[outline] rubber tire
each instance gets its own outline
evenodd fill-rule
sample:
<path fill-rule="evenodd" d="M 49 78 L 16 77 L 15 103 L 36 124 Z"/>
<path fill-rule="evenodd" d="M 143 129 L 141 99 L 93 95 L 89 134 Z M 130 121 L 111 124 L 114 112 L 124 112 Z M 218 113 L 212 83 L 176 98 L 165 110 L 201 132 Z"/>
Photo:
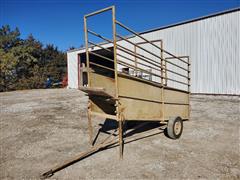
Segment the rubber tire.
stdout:
<path fill-rule="evenodd" d="M 168 122 L 167 127 L 167 132 L 168 136 L 172 139 L 176 139 L 180 138 L 181 135 L 183 130 L 183 122 L 181 117 L 171 117 Z M 181 127 L 182 127 L 179 134 L 177 135 L 175 134 L 174 127 L 176 122 L 180 122 L 181 123 Z"/>

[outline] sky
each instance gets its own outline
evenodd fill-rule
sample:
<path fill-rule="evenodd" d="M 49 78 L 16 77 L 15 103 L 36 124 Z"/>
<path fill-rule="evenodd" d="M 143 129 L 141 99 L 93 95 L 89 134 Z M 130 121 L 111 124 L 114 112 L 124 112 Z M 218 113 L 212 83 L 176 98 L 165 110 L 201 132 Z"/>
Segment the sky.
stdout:
<path fill-rule="evenodd" d="M 37 40 L 41 41 L 44 45 L 49 44 L 53 44 L 63 51 L 65 51 L 71 47 L 80 48 L 84 43 L 83 16 L 94 11 L 113 5 L 116 7 L 116 19 L 137 32 L 142 32 L 151 29 L 203 16 L 238 7 L 240 6 L 240 0 L 114 0 L 103 0 L 99 1 L 93 0 L 0 0 L 0 27 L 8 23 L 12 29 L 19 27 L 21 34 L 21 38 L 25 38 L 31 33 Z M 110 12 L 88 19 L 89 28 L 95 32 L 102 33 L 109 38 L 112 38 L 111 17 Z M 127 35 L 127 33 L 117 27 L 117 31 L 123 35 Z M 100 41 L 98 39 L 92 38 L 94 42 Z"/>

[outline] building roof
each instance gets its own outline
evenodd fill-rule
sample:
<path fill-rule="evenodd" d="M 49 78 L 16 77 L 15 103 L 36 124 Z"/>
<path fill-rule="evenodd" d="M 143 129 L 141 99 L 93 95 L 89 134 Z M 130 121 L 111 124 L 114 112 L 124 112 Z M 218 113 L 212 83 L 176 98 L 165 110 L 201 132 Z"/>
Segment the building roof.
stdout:
<path fill-rule="evenodd" d="M 238 11 L 240 11 L 240 7 L 236 7 L 238 8 L 229 9 L 224 11 L 219 12 L 204 16 L 188 20 L 177 23 L 171 24 L 169 25 L 156 28 L 141 32 L 138 34 L 144 34 L 149 33 L 155 31 L 161 30 L 173 27 L 186 24 L 189 23 L 191 23 L 197 21 L 203 20 L 208 18 L 212 18 L 213 17 L 222 15 Z M 71 50 L 66 51 L 68 52 L 72 52 L 82 50 L 86 48 L 84 47 L 80 48 L 78 48 Z M 103 44 L 109 44 L 107 43 L 100 43 Z"/>
<path fill-rule="evenodd" d="M 164 26 L 157 28 L 152 29 L 145 31 L 139 33 L 142 34 L 143 34 L 151 32 L 160 30 L 173 27 L 186 24 L 189 23 L 191 23 L 197 21 L 203 20 L 208 18 L 212 18 L 213 17 L 222 15 L 238 11 L 240 10 L 240 7 L 236 7 L 238 8 L 229 9 L 224 11 L 219 12 L 204 16 L 188 20 L 177 23 L 172 24 L 165 26 Z"/>

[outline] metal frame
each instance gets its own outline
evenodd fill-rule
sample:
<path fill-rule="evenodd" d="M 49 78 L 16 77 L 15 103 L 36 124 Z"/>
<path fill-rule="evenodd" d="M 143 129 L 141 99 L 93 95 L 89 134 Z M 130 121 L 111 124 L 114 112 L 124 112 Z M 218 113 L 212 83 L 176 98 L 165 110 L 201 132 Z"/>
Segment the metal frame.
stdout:
<path fill-rule="evenodd" d="M 169 118 L 169 107 L 178 107 L 178 108 L 187 106 L 187 115 L 184 119 L 189 119 L 190 115 L 190 106 L 189 102 L 190 96 L 190 60 L 189 56 L 176 56 L 169 52 L 163 49 L 163 40 L 148 40 L 138 33 L 116 20 L 115 11 L 115 6 L 111 6 L 84 16 L 84 27 L 86 54 L 87 70 L 87 87 L 79 87 L 79 89 L 88 93 L 89 94 L 88 111 L 88 120 L 89 142 L 92 147 L 86 152 L 80 154 L 74 158 L 67 161 L 61 165 L 54 168 L 42 175 L 43 177 L 47 177 L 69 165 L 92 154 L 101 149 L 111 146 L 119 145 L 119 156 L 121 160 L 123 156 L 123 139 L 127 140 L 127 134 L 129 133 L 124 134 L 124 127 L 125 122 L 130 120 L 131 115 L 138 120 L 138 116 L 133 116 L 136 114 L 127 114 L 124 110 L 124 104 L 130 100 L 142 105 L 151 105 L 160 108 L 159 115 L 147 120 L 147 116 L 142 119 L 146 121 L 159 121 L 164 124 L 166 124 Z M 106 12 L 107 10 L 112 12 L 113 41 L 89 29 L 87 25 L 87 19 L 98 14 Z M 118 128 L 109 135 L 110 136 L 97 145 L 93 145 L 95 141 L 93 138 L 92 115 L 116 120 L 118 123 Z M 133 86 L 141 88 L 151 88 L 154 95 L 150 96 L 136 97 L 125 95 L 120 92 L 124 86 L 120 83 L 128 82 L 133 82 Z M 102 111 L 98 112 L 93 98 L 91 98 L 91 95 L 105 97 L 105 101 L 113 103 L 115 111 L 113 115 Z M 136 72 L 139 71 L 150 75 L 156 79 L 160 78 L 159 81 L 152 79 L 146 79 L 133 75 L 124 73 L 118 71 L 118 65 L 129 68 Z M 92 76 L 94 71 L 90 65 L 100 68 L 113 72 L 114 72 L 114 79 L 109 78 L 107 77 L 104 79 L 98 75 Z M 123 28 L 142 40 L 141 42 L 132 42 L 130 38 L 123 37 L 117 33 L 117 27 Z M 106 48 L 101 44 L 97 44 L 89 40 L 88 35 L 89 33 L 113 45 L 113 50 Z M 106 60 L 106 61 L 114 64 L 114 69 L 98 63 L 96 62 L 91 62 L 90 55 Z M 114 92 L 108 91 L 101 87 L 94 87 L 94 78 L 99 78 L 99 81 L 104 80 L 107 87 L 111 86 Z M 92 50 L 91 47 L 97 47 L 113 54 L 113 59 L 97 53 Z M 159 55 L 141 46 L 143 44 L 147 44 L 155 48 L 159 51 Z M 187 90 L 177 88 L 169 86 L 169 82 L 177 83 L 187 87 Z M 157 61 L 140 53 L 136 53 L 138 48 L 157 59 Z M 173 66 L 187 73 L 187 76 L 173 70 L 168 66 Z M 134 47 L 132 50 L 121 45 L 120 42 L 126 42 Z M 177 96 L 183 96 L 184 101 L 174 101 L 172 95 Z M 173 73 L 177 77 L 184 78 L 187 82 L 168 76 Z M 187 67 L 182 66 L 173 62 L 176 59 Z M 111 139 L 117 130 L 118 130 L 118 136 Z M 155 42 L 160 42 L 160 46 L 156 46 Z M 127 56 L 117 52 L 118 51 L 124 52 Z M 150 69 L 150 70 L 139 67 L 140 65 Z M 146 124 L 145 123 L 141 123 L 140 127 Z M 133 137 L 133 141 L 138 138 Z M 154 99 L 155 94 L 158 98 Z M 130 64 L 132 62 L 135 64 Z"/>
<path fill-rule="evenodd" d="M 188 87 L 186 93 L 190 94 L 190 65 L 188 56 L 176 56 L 169 52 L 163 49 L 163 40 L 158 40 L 150 41 L 145 38 L 138 33 L 132 30 L 128 27 L 116 20 L 115 11 L 115 6 L 111 6 L 106 8 L 89 14 L 84 16 L 85 48 L 86 46 L 86 56 L 88 72 L 88 87 L 91 88 L 91 79 L 90 66 L 91 64 L 108 70 L 114 71 L 115 97 L 116 116 L 114 119 L 118 120 L 119 126 L 119 136 L 120 154 L 120 158 L 122 158 L 122 146 L 123 142 L 122 133 L 123 132 L 122 128 L 124 119 L 121 114 L 120 110 L 119 99 L 119 95 L 118 78 L 119 74 L 118 69 L 118 64 L 128 68 L 138 71 L 144 72 L 161 79 L 161 82 L 150 82 L 155 84 L 160 85 L 161 93 L 161 100 L 162 108 L 165 109 L 165 103 L 169 105 L 169 102 L 165 102 L 164 91 L 165 88 L 168 88 L 168 81 L 173 81 L 173 82 L 185 85 Z M 111 40 L 97 33 L 92 30 L 88 29 L 87 23 L 87 19 L 98 14 L 106 12 L 107 11 L 112 11 L 112 18 L 113 40 Z M 114 62 L 114 69 L 112 69 L 96 63 L 90 62 L 89 53 L 97 57 L 100 57 L 108 61 Z M 142 42 L 134 43 L 129 39 L 118 34 L 116 28 L 118 26 L 126 30 L 142 40 Z M 113 51 L 103 47 L 102 45 L 89 41 L 88 37 L 88 33 L 89 33 L 103 40 L 113 44 Z M 111 59 L 102 55 L 92 52 L 89 47 L 89 43 L 94 47 L 98 47 L 106 51 L 113 53 L 113 59 Z M 90 142 L 92 145 L 92 136 L 91 115 L 92 111 L 91 110 L 92 103 L 89 99 L 88 113 L 89 131 Z M 160 54 L 158 55 L 140 46 L 142 44 L 148 44 L 160 51 Z M 187 76 L 167 68 L 167 63 L 187 72 L 188 74 Z M 187 79 L 187 82 L 183 82 L 179 80 L 168 77 L 167 72 L 180 76 Z M 137 52 L 137 48 L 138 48 L 153 56 L 159 60 L 158 62 Z M 133 51 L 119 44 L 124 41 L 135 47 Z M 172 59 L 176 59 L 185 64 L 187 64 L 187 69 L 171 61 Z M 138 65 L 144 66 L 154 70 L 159 70 L 160 74 L 154 73 L 142 68 L 138 67 Z M 121 51 L 135 58 L 132 59 L 121 54 L 117 51 Z M 134 62 L 134 65 L 128 63 L 124 61 L 119 59 L 119 57 L 126 59 L 129 61 Z M 103 117 L 107 117 L 110 115 L 98 113 L 94 115 L 99 115 Z M 161 120 L 163 123 L 166 119 L 163 110 L 163 115 Z M 138 58 L 146 63 L 142 63 L 137 61 Z M 160 47 L 153 43 L 160 42 Z M 164 54 L 168 55 L 169 57 L 164 58 Z M 187 61 L 182 59 L 187 58 Z M 157 102 L 156 100 L 151 102 Z"/>

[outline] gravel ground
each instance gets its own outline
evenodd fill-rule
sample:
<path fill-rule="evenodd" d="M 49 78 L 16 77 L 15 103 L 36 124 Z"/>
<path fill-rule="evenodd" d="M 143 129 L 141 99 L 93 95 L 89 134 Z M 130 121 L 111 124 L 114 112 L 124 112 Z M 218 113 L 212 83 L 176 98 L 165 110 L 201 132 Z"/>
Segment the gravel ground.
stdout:
<path fill-rule="evenodd" d="M 172 140 L 166 137 L 163 133 L 126 144 L 124 151 L 124 159 L 119 162 L 118 152 L 118 148 L 111 148 L 97 153 L 62 170 L 54 174 L 50 179 L 165 179 L 240 179 L 240 97 L 212 96 L 203 96 L 195 95 L 191 97 L 191 120 L 184 123 L 184 129 L 181 138 L 177 140 Z M 57 89 L 51 89 L 47 90 L 30 90 L 2 93 L 0 93 L 0 144 L 1 148 L 0 161 L 0 179 L 38 179 L 41 173 L 71 157 L 89 148 L 88 139 L 86 108 L 87 97 L 81 92 L 77 90 Z M 94 118 L 94 128 L 99 129 L 99 123 L 104 123 L 103 119 Z M 106 133 L 101 133 L 100 136 L 105 137 Z"/>

